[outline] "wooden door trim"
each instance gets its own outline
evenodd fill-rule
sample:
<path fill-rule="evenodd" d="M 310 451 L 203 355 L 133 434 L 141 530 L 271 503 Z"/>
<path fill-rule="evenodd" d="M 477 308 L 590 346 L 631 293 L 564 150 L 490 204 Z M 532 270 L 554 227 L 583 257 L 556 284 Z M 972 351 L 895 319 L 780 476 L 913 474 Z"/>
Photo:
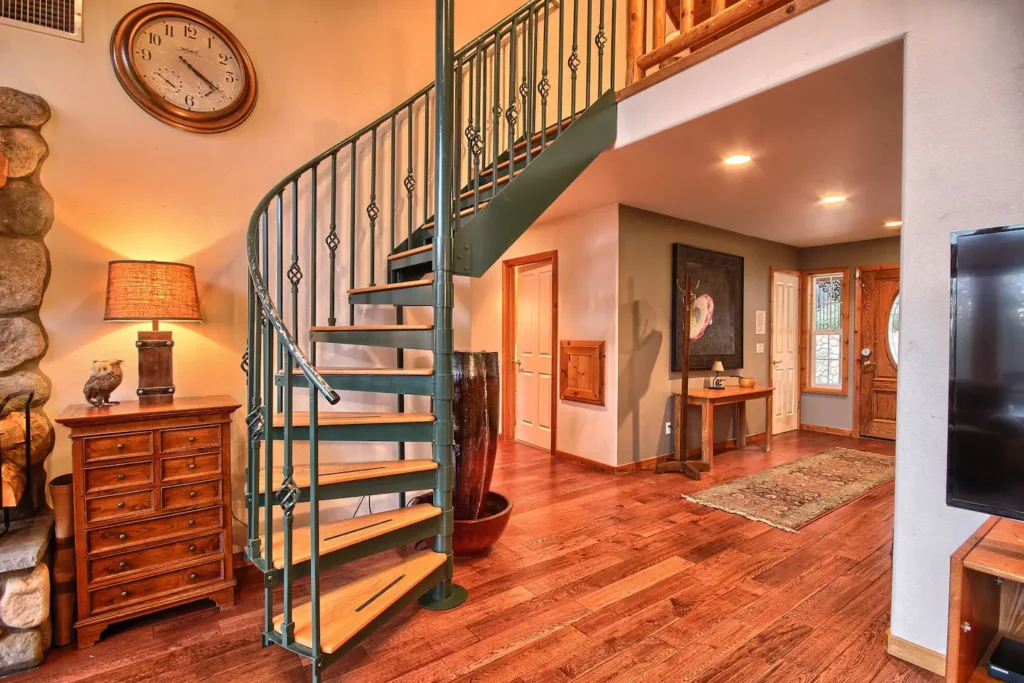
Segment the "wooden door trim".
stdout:
<path fill-rule="evenodd" d="M 862 329 L 863 285 L 861 276 L 862 272 L 870 272 L 895 269 L 900 271 L 900 291 L 902 283 L 902 271 L 899 263 L 891 263 L 878 265 L 856 267 L 854 282 L 855 289 L 853 293 L 855 301 L 854 322 L 854 358 L 855 366 L 854 374 L 853 413 L 852 436 L 858 438 L 862 437 L 860 426 L 860 414 L 862 375 L 859 364 L 860 351 L 863 347 L 862 342 Z"/>
<path fill-rule="evenodd" d="M 502 318 L 501 379 L 502 419 L 501 440 L 515 441 L 516 413 L 516 376 L 513 361 L 515 349 L 515 315 L 516 305 L 515 268 L 526 265 L 550 263 L 552 267 L 551 343 L 552 355 L 551 410 L 551 443 L 550 450 L 553 454 L 556 449 L 557 435 L 558 384 L 556 355 L 559 347 L 558 334 L 558 251 L 548 251 L 502 261 Z"/>
<path fill-rule="evenodd" d="M 774 267 L 770 267 L 768 288 L 769 292 L 766 330 L 768 338 L 768 355 L 767 359 L 768 371 L 768 386 L 774 390 L 774 376 L 772 360 L 774 356 L 774 338 L 772 332 L 773 325 L 774 279 L 776 273 L 792 275 L 797 278 L 797 295 L 798 361 L 798 375 L 801 381 L 797 388 L 797 429 L 801 429 L 802 419 L 801 413 L 802 403 L 802 380 L 804 371 L 803 286 L 803 272 L 798 270 Z M 766 426 L 766 431 L 774 429 L 772 424 Z"/>

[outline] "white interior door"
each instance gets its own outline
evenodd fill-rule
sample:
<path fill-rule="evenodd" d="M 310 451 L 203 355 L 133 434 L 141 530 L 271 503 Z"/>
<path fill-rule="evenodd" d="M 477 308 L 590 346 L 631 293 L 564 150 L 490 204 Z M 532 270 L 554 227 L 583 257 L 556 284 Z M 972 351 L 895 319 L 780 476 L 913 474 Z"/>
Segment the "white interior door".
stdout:
<path fill-rule="evenodd" d="M 774 389 L 772 434 L 778 434 L 799 428 L 799 402 L 800 398 L 799 363 L 799 275 L 782 272 L 774 272 L 772 285 L 771 340 L 773 385 Z"/>
<path fill-rule="evenodd" d="M 517 418 L 516 438 L 543 449 L 550 449 L 552 406 L 551 402 L 553 358 L 551 320 L 552 308 L 552 264 L 548 263 L 521 266 L 516 269 L 516 347 L 517 382 L 516 405 Z"/>

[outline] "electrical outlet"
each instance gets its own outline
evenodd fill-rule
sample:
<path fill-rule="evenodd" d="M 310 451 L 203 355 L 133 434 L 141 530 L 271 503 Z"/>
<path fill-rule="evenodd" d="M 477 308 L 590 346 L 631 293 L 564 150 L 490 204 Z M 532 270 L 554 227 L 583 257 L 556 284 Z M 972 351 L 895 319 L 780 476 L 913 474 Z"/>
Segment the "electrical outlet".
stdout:
<path fill-rule="evenodd" d="M 765 351 L 765 344 L 760 342 L 756 344 L 756 353 L 759 354 L 763 354 Z"/>
<path fill-rule="evenodd" d="M 670 422 L 666 422 L 665 425 L 665 434 L 670 436 L 672 428 L 672 423 Z"/>

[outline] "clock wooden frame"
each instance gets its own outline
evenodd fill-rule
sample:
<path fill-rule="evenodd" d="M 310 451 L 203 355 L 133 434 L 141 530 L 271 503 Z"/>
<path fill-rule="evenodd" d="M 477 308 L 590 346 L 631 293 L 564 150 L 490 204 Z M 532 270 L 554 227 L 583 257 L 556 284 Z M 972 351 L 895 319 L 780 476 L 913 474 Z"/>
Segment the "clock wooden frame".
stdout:
<path fill-rule="evenodd" d="M 175 3 L 152 3 L 140 7 L 126 14 L 116 26 L 110 44 L 112 64 L 117 78 L 126 92 L 143 110 L 164 123 L 186 131 L 206 134 L 224 132 L 239 125 L 248 118 L 256 104 L 258 88 L 255 70 L 248 54 L 235 36 L 221 23 L 203 12 Z M 243 90 L 228 108 L 212 112 L 195 112 L 170 104 L 147 86 L 139 75 L 132 56 L 132 45 L 139 29 L 150 21 L 162 18 L 184 19 L 202 26 L 219 36 L 235 55 L 243 75 Z"/>

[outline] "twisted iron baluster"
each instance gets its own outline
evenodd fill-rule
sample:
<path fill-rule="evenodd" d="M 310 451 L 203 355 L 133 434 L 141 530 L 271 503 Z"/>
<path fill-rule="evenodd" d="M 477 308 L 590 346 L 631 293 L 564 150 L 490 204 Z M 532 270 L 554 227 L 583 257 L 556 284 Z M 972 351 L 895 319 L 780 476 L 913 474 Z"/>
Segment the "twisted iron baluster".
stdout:
<path fill-rule="evenodd" d="M 508 150 L 508 178 L 513 177 L 515 165 L 515 132 L 518 115 L 516 97 L 517 37 L 517 19 L 513 16 L 510 31 L 509 99 L 508 108 L 505 115 L 508 126 L 509 145 Z"/>
<path fill-rule="evenodd" d="M 377 127 L 373 127 L 371 138 L 371 167 L 370 190 L 370 202 L 366 210 L 370 222 L 369 229 L 369 248 L 370 287 L 375 286 L 375 273 L 376 269 L 375 250 L 376 222 L 380 212 L 376 200 L 377 153 Z"/>
<path fill-rule="evenodd" d="M 607 36 L 605 32 L 605 0 L 600 0 L 600 10 L 599 29 L 595 40 L 595 44 L 598 49 L 598 63 L 597 67 L 598 73 L 598 95 L 603 94 L 604 62 L 604 52 L 608 42 Z M 611 60 L 614 64 L 614 53 Z"/>
<path fill-rule="evenodd" d="M 570 99 L 571 111 L 570 113 L 571 121 L 575 122 L 576 116 L 576 106 L 578 71 L 581 64 L 579 53 L 578 39 L 579 23 L 579 0 L 574 0 L 573 29 L 573 35 L 572 50 L 568 61 L 568 65 L 571 72 L 571 80 Z"/>
<path fill-rule="evenodd" d="M 407 234 L 407 248 L 412 246 L 410 242 L 413 229 L 414 201 L 414 193 L 416 185 L 414 173 L 414 162 L 413 158 L 414 152 L 414 139 L 413 141 L 414 128 L 413 103 L 409 103 L 407 118 L 408 153 L 407 151 L 408 163 L 407 174 L 403 183 L 407 193 L 407 215 L 408 219 Z"/>
<path fill-rule="evenodd" d="M 547 142 L 547 102 L 551 87 L 548 75 L 549 71 L 548 67 L 549 59 L 549 40 L 550 6 L 549 0 L 544 0 L 544 6 L 543 48 L 542 59 L 543 63 L 542 72 L 542 77 L 536 90 L 541 97 L 541 123 L 542 149 L 546 148 Z"/>
<path fill-rule="evenodd" d="M 349 289 L 355 289 L 356 285 L 356 202 L 357 180 L 357 150 L 358 138 L 350 143 L 350 195 L 349 200 L 350 204 L 349 227 L 350 234 L 349 257 Z M 349 325 L 354 325 L 355 306 L 350 299 L 349 310 Z"/>
<path fill-rule="evenodd" d="M 328 326 L 335 326 L 337 321 L 336 314 L 336 264 L 337 250 L 340 245 L 340 239 L 337 232 L 337 151 L 331 155 L 330 208 L 331 217 L 330 222 L 330 230 L 325 242 L 329 251 L 329 277 L 330 285 Z"/>

